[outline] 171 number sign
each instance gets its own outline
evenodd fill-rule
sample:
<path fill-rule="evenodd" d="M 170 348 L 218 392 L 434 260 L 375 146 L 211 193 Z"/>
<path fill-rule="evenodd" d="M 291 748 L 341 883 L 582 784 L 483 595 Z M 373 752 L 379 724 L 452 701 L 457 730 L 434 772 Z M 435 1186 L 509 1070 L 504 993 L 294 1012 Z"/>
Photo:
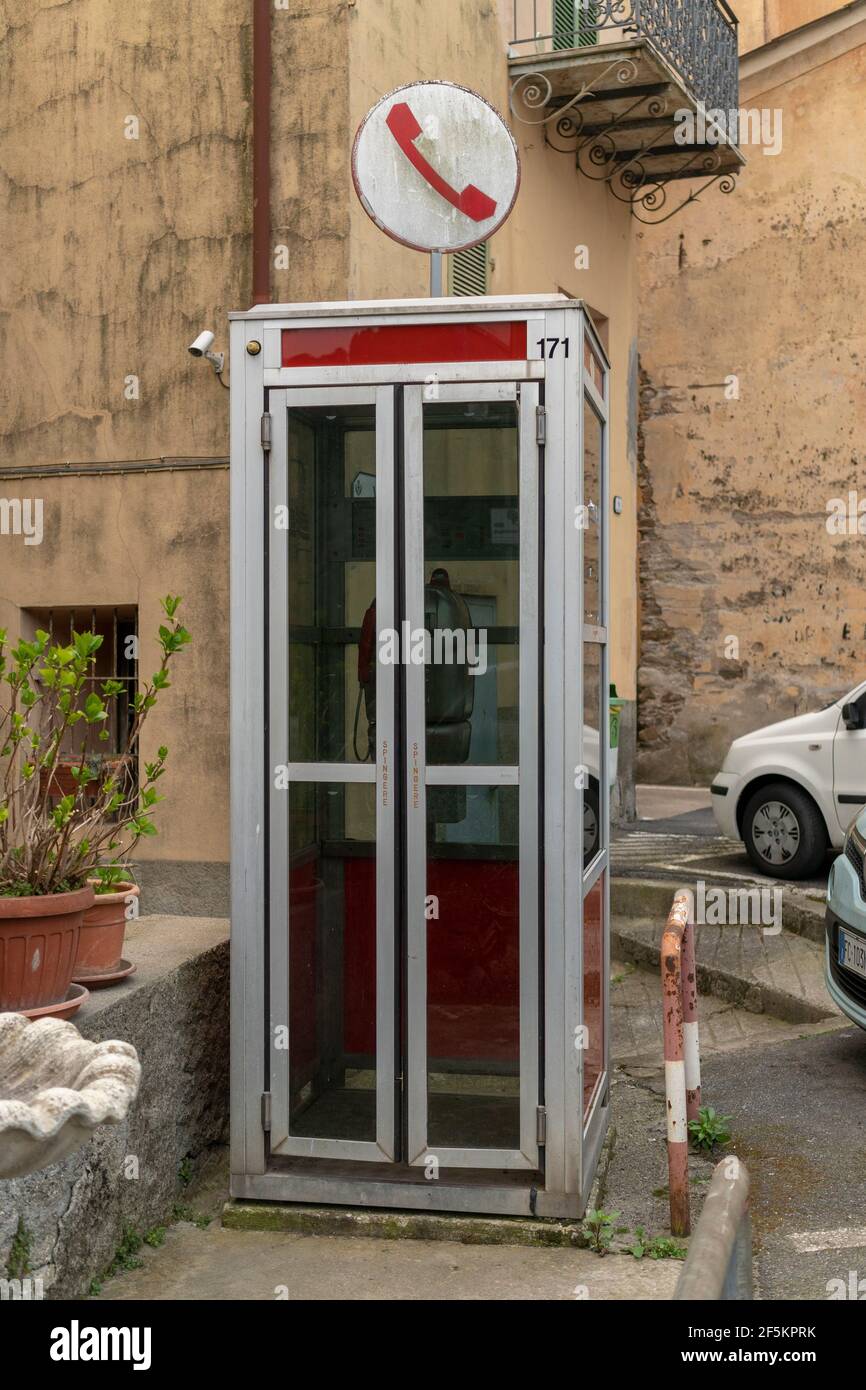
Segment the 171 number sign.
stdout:
<path fill-rule="evenodd" d="M 542 359 L 553 358 L 559 347 L 564 348 L 564 356 L 569 357 L 569 338 L 560 339 L 556 337 L 538 339 L 537 345 L 539 348 Z"/>

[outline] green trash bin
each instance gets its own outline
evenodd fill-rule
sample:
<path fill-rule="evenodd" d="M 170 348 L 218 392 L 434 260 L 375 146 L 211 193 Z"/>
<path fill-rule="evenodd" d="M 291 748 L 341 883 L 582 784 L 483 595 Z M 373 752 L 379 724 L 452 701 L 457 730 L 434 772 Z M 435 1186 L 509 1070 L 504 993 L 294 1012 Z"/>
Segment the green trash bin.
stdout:
<path fill-rule="evenodd" d="M 610 731 L 609 735 L 610 761 L 609 779 L 611 785 L 616 781 L 618 768 L 618 748 L 621 713 L 623 708 L 623 703 L 618 696 L 615 684 L 611 683 L 609 687 L 609 715 Z"/>

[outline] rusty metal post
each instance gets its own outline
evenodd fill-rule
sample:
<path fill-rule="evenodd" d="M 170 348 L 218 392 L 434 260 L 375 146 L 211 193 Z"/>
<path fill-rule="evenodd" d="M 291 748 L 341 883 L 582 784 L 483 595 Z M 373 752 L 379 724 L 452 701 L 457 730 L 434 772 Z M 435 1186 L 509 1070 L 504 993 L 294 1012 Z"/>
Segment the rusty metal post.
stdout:
<path fill-rule="evenodd" d="M 698 1120 L 701 1105 L 700 1061 L 698 1019 L 698 998 L 696 960 L 695 923 L 687 918 L 682 940 L 681 963 L 681 986 L 687 1115 L 687 1121 Z"/>
<path fill-rule="evenodd" d="M 684 1050 L 683 964 L 683 940 L 689 921 L 691 905 L 689 896 L 683 892 L 675 897 L 662 939 L 661 952 L 666 1105 L 671 1230 L 673 1235 L 684 1236 L 690 1234 L 690 1218 L 688 1172 L 687 1092 Z"/>

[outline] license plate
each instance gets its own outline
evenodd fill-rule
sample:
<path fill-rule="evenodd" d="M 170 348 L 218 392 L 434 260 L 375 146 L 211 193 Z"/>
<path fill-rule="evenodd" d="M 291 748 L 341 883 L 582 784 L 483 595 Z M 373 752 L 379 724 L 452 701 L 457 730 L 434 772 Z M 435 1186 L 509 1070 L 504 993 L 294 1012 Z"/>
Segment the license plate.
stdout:
<path fill-rule="evenodd" d="M 838 959 L 839 965 L 861 976 L 866 978 L 866 939 L 853 936 L 840 928 L 838 935 Z"/>

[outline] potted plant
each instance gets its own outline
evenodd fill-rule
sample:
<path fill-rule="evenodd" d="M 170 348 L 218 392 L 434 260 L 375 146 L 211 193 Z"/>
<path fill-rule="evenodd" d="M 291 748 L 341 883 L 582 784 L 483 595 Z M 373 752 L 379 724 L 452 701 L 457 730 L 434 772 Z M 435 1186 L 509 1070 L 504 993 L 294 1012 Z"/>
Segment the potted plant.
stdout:
<path fill-rule="evenodd" d="M 122 956 L 127 921 L 137 915 L 139 889 L 120 864 L 111 864 L 97 868 L 95 877 L 88 880 L 95 893 L 95 902 L 84 912 L 72 977 L 74 982 L 92 986 L 115 983 L 135 970 Z"/>
<path fill-rule="evenodd" d="M 32 640 L 9 647 L 5 630 L 0 629 L 0 1011 L 33 1011 L 62 1003 L 69 992 L 78 952 L 83 915 L 94 903 L 93 877 L 114 887 L 114 873 L 142 836 L 157 833 L 150 813 L 160 798 L 155 784 L 164 773 L 168 750 L 161 747 L 136 786 L 123 776 L 147 716 L 169 684 L 168 673 L 173 656 L 192 639 L 176 616 L 181 599 L 170 596 L 161 601 L 167 621 L 159 627 L 160 668 L 132 700 L 133 717 L 120 763 L 97 772 L 87 746 L 95 729 L 101 742 L 109 738 L 105 725 L 111 704 L 125 690 L 122 681 L 106 679 L 95 689 L 94 668 L 102 638 L 94 632 L 73 633 L 69 645 L 53 643 L 48 633 L 39 629 Z M 73 787 L 51 805 L 55 769 L 82 734 L 81 749 L 71 768 Z"/>

